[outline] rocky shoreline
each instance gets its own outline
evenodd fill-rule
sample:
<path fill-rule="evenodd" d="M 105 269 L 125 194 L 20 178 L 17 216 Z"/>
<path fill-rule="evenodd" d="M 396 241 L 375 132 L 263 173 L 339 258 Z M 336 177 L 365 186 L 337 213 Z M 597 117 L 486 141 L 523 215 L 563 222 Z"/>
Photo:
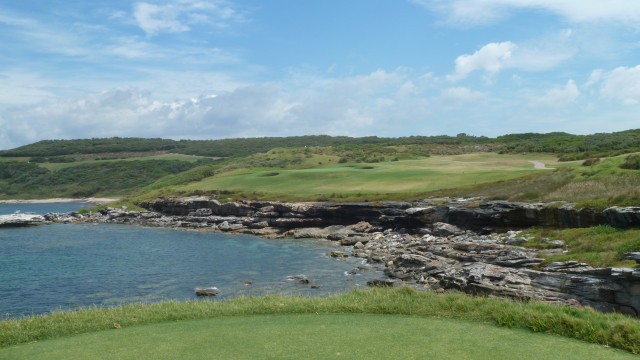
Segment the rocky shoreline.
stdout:
<path fill-rule="evenodd" d="M 636 316 L 640 315 L 640 268 L 596 268 L 577 262 L 565 262 L 542 265 L 543 259 L 538 257 L 540 250 L 528 249 L 517 245 L 526 241 L 517 230 L 532 226 L 574 227 L 610 224 L 620 227 L 640 227 L 640 208 L 625 208 L 613 207 L 600 212 L 573 208 L 570 204 L 519 203 L 476 199 L 432 199 L 412 204 L 403 202 L 355 203 L 286 203 L 262 201 L 244 201 L 225 203 L 206 197 L 187 197 L 149 201 L 138 204 L 148 211 L 132 211 L 108 208 L 93 214 L 46 214 L 45 219 L 50 222 L 94 222 L 209 230 L 250 234 L 267 237 L 320 238 L 336 241 L 345 246 L 344 251 L 336 251 L 327 255 L 337 257 L 354 256 L 381 267 L 389 278 L 371 283 L 378 286 L 392 286 L 406 284 L 436 291 L 453 289 L 472 294 L 479 294 L 576 306 L 588 306 L 604 312 L 618 312 Z M 550 252 L 565 251 L 563 242 L 550 240 Z M 640 253 L 628 253 L 627 257 L 640 263 Z"/>

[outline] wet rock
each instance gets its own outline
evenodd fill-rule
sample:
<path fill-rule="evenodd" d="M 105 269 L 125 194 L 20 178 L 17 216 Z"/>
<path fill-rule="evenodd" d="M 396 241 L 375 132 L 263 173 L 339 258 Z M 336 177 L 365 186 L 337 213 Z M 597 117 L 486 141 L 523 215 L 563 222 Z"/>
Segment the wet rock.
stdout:
<path fill-rule="evenodd" d="M 328 255 L 326 256 L 337 258 L 346 258 L 349 256 L 343 252 L 339 251 L 331 251 L 325 254 Z"/>
<path fill-rule="evenodd" d="M 308 276 L 300 274 L 302 275 L 292 275 L 287 277 L 287 280 L 290 281 L 294 281 L 299 284 L 303 285 L 307 285 L 311 284 L 311 280 L 306 277 Z"/>
<path fill-rule="evenodd" d="M 399 285 L 399 283 L 398 282 L 391 279 L 375 279 L 367 282 L 367 286 L 372 287 L 395 287 Z"/>
<path fill-rule="evenodd" d="M 195 294 L 198 296 L 215 296 L 219 294 L 220 290 L 216 287 L 208 287 L 204 288 L 195 288 Z"/>

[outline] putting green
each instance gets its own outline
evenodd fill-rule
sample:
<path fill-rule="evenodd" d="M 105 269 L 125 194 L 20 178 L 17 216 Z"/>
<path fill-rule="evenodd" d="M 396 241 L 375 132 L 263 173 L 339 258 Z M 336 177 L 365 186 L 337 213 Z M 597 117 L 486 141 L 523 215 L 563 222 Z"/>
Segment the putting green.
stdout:
<path fill-rule="evenodd" d="M 117 329 L 21 345 L 0 349 L 0 359 L 250 359 L 436 359 L 531 359 L 596 360 L 637 359 L 633 354 L 562 337 L 535 333 L 524 330 L 513 330 L 482 324 L 456 320 L 388 315 L 339 314 L 335 315 L 278 315 L 225 317 L 201 320 L 177 322 Z"/>

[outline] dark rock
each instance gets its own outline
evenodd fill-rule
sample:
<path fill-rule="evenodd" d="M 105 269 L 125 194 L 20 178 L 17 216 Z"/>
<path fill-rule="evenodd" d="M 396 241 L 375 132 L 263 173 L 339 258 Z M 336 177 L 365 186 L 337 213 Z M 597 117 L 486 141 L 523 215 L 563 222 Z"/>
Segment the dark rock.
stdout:
<path fill-rule="evenodd" d="M 449 206 L 428 206 L 426 207 L 418 207 L 410 208 L 405 210 L 405 214 L 410 217 L 418 220 L 424 224 L 430 224 L 438 222 L 444 222 L 447 220 L 449 212 Z"/>
<path fill-rule="evenodd" d="M 287 279 L 289 281 L 294 281 L 299 284 L 306 285 L 311 284 L 311 280 L 309 279 L 304 275 L 291 275 L 293 276 L 288 276 Z"/>
<path fill-rule="evenodd" d="M 209 208 L 201 208 L 203 209 L 198 209 L 194 211 L 189 213 L 189 216 L 194 216 L 198 217 L 207 216 L 211 216 L 212 214 L 212 210 Z"/>
<path fill-rule="evenodd" d="M 326 256 L 337 258 L 346 258 L 349 256 L 343 252 L 339 251 L 331 251 L 325 254 L 328 255 Z"/>
<path fill-rule="evenodd" d="M 376 280 L 371 280 L 367 282 L 367 286 L 372 287 L 394 287 L 399 286 L 397 282 L 391 279 L 374 279 Z"/>
<path fill-rule="evenodd" d="M 603 213 L 607 220 L 607 223 L 613 226 L 623 228 L 636 227 L 640 226 L 640 207 L 620 207 L 614 206 L 604 210 Z"/>
<path fill-rule="evenodd" d="M 631 252 L 623 254 L 623 258 L 625 259 L 632 260 L 636 261 L 636 263 L 640 264 L 640 252 Z"/>

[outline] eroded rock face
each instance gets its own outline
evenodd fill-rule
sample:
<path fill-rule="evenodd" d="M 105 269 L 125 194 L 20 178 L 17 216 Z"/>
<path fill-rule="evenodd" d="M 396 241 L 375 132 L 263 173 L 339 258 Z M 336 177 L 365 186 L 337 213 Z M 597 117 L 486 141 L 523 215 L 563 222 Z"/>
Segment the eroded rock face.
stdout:
<path fill-rule="evenodd" d="M 430 289 L 454 289 L 473 294 L 481 294 L 540 301 L 577 306 L 589 306 L 602 311 L 624 313 L 636 316 L 640 313 L 640 269 L 598 269 L 582 263 L 572 262 L 553 263 L 540 268 L 543 259 L 537 257 L 537 251 L 507 244 L 504 235 L 481 235 L 468 231 L 463 234 L 443 237 L 432 235 L 417 236 L 393 233 L 379 234 L 361 248 L 353 250 L 353 255 L 385 265 L 385 273 L 391 278 L 414 282 Z"/>
<path fill-rule="evenodd" d="M 329 203 L 319 202 L 285 203 L 262 201 L 244 201 L 225 203 L 206 197 L 184 197 L 141 202 L 139 205 L 149 210 L 172 216 L 219 216 L 252 217 L 268 222 L 273 226 L 294 228 L 304 226 L 352 225 L 364 221 L 375 226 L 416 228 L 431 226 L 436 223 L 444 223 L 464 229 L 480 230 L 485 228 L 500 229 L 521 228 L 535 226 L 566 227 L 585 227 L 604 224 L 625 228 L 630 227 L 640 227 L 640 207 L 611 207 L 601 212 L 590 209 L 578 209 L 571 204 L 557 203 L 534 203 L 499 201 L 464 201 L 460 199 L 446 199 L 426 200 L 413 204 L 405 202 L 391 202 Z"/>

